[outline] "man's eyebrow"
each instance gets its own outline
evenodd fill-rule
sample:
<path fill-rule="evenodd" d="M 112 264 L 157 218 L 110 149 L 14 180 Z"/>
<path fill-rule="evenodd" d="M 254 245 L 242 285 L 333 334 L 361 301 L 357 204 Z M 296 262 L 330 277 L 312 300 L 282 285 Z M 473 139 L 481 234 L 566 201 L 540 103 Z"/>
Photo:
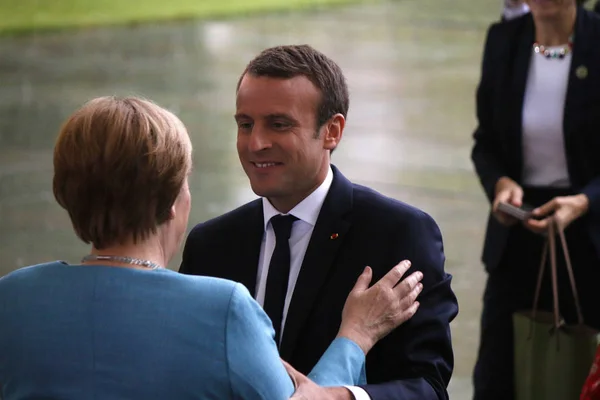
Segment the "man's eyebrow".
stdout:
<path fill-rule="evenodd" d="M 269 120 L 276 119 L 285 119 L 291 122 L 296 122 L 296 119 L 291 116 L 287 114 L 281 113 L 273 113 L 275 114 L 270 114 L 266 116 L 266 119 L 271 119 Z"/>
<path fill-rule="evenodd" d="M 234 117 L 235 120 L 244 119 L 251 119 L 248 115 L 239 113 L 237 114 L 235 114 Z"/>
<path fill-rule="evenodd" d="M 282 113 L 272 113 L 274 114 L 269 114 L 264 117 L 267 120 L 283 119 L 288 121 L 292 123 L 298 123 L 298 121 L 294 118 L 288 114 Z M 254 119 L 252 118 L 246 114 L 240 113 L 238 113 L 234 115 L 234 119 L 237 121 L 242 120 L 250 120 Z"/>

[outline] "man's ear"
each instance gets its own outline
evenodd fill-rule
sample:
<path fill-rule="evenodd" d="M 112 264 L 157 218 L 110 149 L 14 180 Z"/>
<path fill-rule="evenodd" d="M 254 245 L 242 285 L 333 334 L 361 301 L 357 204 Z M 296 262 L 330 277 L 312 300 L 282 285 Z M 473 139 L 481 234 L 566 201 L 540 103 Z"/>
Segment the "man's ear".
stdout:
<path fill-rule="evenodd" d="M 326 122 L 323 133 L 324 136 L 323 141 L 323 148 L 331 151 L 335 149 L 338 145 L 342 138 L 345 125 L 345 119 L 343 115 L 338 113 L 336 114 Z"/>

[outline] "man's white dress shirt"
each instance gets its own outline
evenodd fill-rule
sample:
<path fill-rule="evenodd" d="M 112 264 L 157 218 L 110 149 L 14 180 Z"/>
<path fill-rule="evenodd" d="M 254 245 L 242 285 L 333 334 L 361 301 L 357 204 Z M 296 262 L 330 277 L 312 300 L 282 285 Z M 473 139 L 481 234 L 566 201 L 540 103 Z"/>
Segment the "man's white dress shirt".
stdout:
<path fill-rule="evenodd" d="M 327 175 L 322 184 L 288 213 L 299 219 L 293 223 L 289 240 L 290 252 L 290 272 L 287 292 L 284 305 L 281 332 L 281 338 L 283 337 L 288 309 L 306 251 L 320 211 L 333 181 L 333 172 L 330 166 Z M 256 301 L 263 307 L 270 261 L 276 245 L 276 237 L 270 221 L 272 217 L 281 214 L 266 198 L 262 198 L 265 231 L 262 240 L 258 266 L 256 290 Z M 346 387 L 353 393 L 355 400 L 370 400 L 370 396 L 362 388 L 351 386 Z"/>

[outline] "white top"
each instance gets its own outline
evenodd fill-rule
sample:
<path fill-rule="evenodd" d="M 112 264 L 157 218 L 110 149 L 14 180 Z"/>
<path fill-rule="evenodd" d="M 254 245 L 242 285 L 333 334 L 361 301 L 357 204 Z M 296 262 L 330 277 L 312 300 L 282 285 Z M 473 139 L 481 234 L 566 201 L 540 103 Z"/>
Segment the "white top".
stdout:
<path fill-rule="evenodd" d="M 564 143 L 563 116 L 572 54 L 568 54 L 562 59 L 549 59 L 540 54 L 532 52 L 526 87 L 522 114 L 523 184 L 531 186 L 560 187 L 570 187 Z"/>

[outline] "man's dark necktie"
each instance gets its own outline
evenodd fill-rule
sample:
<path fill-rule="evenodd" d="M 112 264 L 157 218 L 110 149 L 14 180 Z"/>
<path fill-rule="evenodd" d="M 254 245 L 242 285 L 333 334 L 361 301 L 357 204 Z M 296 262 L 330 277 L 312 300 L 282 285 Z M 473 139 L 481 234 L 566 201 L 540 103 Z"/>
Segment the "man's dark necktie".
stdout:
<path fill-rule="evenodd" d="M 267 280 L 264 304 L 264 309 L 271 320 L 275 330 L 275 341 L 279 348 L 285 299 L 287 293 L 291 259 L 290 255 L 289 240 L 293 222 L 298 219 L 291 215 L 277 215 L 270 220 L 273 227 L 276 238 L 276 245 L 270 262 Z"/>

